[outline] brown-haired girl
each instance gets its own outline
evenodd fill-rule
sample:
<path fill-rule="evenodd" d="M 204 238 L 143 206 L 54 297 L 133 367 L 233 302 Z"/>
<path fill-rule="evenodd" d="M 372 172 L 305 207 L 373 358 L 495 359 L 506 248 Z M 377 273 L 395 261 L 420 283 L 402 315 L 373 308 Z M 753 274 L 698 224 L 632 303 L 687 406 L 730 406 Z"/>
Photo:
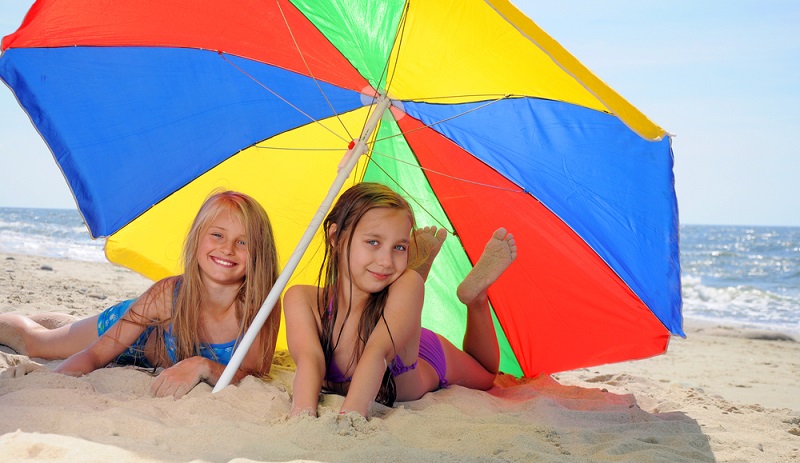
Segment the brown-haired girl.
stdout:
<path fill-rule="evenodd" d="M 439 246 L 446 236 L 428 228 L 416 233 L 413 213 L 408 203 L 388 187 L 374 183 L 359 183 L 343 193 L 322 224 L 327 239 L 319 286 L 298 285 L 289 289 L 284 298 L 288 347 L 297 367 L 293 390 L 292 416 L 303 414 L 316 416 L 319 394 L 322 387 L 346 396 L 339 413 L 354 411 L 366 417 L 373 400 L 389 405 L 396 401 L 416 400 L 426 393 L 450 384 L 485 390 L 491 388 L 499 367 L 499 349 L 491 317 L 486 290 L 516 258 L 516 247 L 513 237 L 502 228 L 495 231 L 478 262 L 458 288 L 457 296 L 467 307 L 467 326 L 462 351 L 441 336 L 421 327 L 425 270 L 419 274 L 408 267 L 428 268 L 438 249 L 431 253 L 417 252 L 417 237 L 426 234 L 425 240 Z M 425 262 L 409 263 L 409 250 Z"/>

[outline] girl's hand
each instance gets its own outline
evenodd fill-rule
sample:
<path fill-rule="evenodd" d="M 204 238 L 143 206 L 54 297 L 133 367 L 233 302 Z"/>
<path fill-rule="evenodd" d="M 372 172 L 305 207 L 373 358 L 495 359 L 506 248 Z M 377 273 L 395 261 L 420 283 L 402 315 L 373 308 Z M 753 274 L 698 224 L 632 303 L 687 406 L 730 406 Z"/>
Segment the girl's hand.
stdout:
<path fill-rule="evenodd" d="M 150 388 L 150 394 L 157 397 L 173 396 L 175 399 L 179 399 L 187 393 L 208 376 L 208 366 L 209 360 L 199 356 L 195 356 L 181 361 L 174 365 L 162 371 L 152 382 Z"/>
<path fill-rule="evenodd" d="M 43 370 L 47 372 L 47 368 L 40 364 L 33 361 L 29 361 L 15 365 L 13 365 L 8 368 L 0 373 L 0 379 L 13 378 L 19 378 L 24 376 L 35 371 Z"/>

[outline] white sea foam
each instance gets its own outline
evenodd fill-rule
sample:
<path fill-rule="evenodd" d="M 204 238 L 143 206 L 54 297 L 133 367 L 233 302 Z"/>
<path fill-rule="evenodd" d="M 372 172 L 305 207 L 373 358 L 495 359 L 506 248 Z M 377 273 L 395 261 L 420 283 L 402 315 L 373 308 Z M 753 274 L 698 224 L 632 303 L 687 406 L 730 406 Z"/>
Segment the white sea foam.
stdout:
<path fill-rule="evenodd" d="M 106 261 L 103 248 L 105 242 L 99 241 L 83 243 L 67 242 L 52 238 L 37 236 L 28 236 L 6 232 L 0 243 L 0 252 L 63 258 L 85 261 L 101 262 Z"/>
<path fill-rule="evenodd" d="M 800 301 L 795 297 L 777 294 L 747 285 L 716 287 L 703 285 L 701 277 L 683 276 L 682 281 L 683 311 L 684 317 L 731 323 L 752 328 L 782 331 L 800 334 L 800 324 L 797 317 L 800 312 Z"/>
<path fill-rule="evenodd" d="M 681 231 L 681 253 L 683 313 L 687 317 L 742 324 L 752 327 L 800 333 L 800 227 L 694 226 L 682 226 Z"/>
<path fill-rule="evenodd" d="M 755 227 L 681 226 L 681 254 L 683 313 L 685 317 L 740 324 L 754 328 L 778 330 L 800 335 L 800 227 Z M 0 208 L 0 252 L 47 256 L 86 261 L 104 262 L 104 239 L 92 240 L 86 226 L 76 210 Z"/>
<path fill-rule="evenodd" d="M 105 261 L 104 249 L 105 239 L 92 240 L 77 211 L 69 210 L 0 208 L 0 252 L 14 253 L 100 262 Z"/>

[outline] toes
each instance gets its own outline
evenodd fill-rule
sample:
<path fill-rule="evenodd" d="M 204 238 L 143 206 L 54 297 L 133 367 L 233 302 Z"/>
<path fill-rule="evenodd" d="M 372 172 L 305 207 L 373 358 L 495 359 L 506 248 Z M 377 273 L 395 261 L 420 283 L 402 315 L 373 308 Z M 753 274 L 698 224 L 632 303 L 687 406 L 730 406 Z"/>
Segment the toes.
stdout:
<path fill-rule="evenodd" d="M 501 227 L 494 231 L 492 237 L 499 240 L 503 240 L 505 237 L 507 233 L 506 229 L 503 227 Z"/>

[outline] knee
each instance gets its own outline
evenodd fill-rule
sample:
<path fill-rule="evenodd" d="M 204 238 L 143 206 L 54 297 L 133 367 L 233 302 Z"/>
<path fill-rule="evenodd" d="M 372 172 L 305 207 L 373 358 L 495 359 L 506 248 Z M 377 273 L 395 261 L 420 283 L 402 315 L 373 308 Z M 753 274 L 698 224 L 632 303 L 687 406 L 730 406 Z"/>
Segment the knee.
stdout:
<path fill-rule="evenodd" d="M 459 379 L 453 378 L 452 382 L 449 378 L 448 381 L 451 385 L 458 385 L 477 390 L 485 391 L 491 389 L 494 385 L 496 375 L 484 370 L 480 371 L 473 371 Z"/>
<path fill-rule="evenodd" d="M 481 375 L 481 378 L 479 378 L 477 387 L 475 388 L 484 391 L 491 389 L 493 387 L 496 377 L 496 373 L 491 373 L 487 371 L 487 375 Z"/>

